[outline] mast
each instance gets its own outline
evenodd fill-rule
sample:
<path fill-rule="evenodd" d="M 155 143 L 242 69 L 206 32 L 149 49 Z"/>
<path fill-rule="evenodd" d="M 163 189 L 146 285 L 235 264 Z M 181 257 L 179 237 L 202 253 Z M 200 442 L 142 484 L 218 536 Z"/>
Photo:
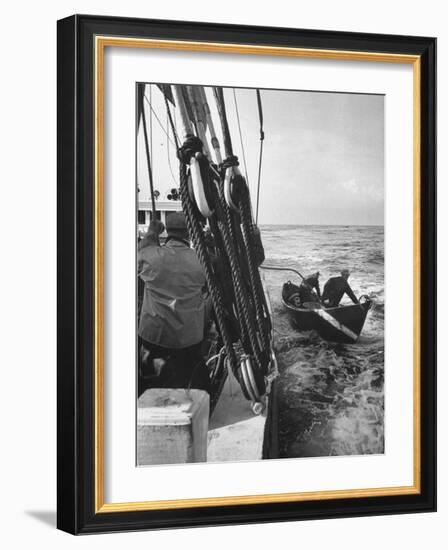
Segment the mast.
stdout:
<path fill-rule="evenodd" d="M 194 135 L 193 128 L 188 115 L 182 91 L 182 87 L 179 85 L 173 85 L 173 93 L 175 100 L 175 102 L 178 107 L 179 112 L 181 120 L 182 130 L 182 134 L 184 139 Z"/>
<path fill-rule="evenodd" d="M 219 141 L 216 135 L 214 124 L 211 114 L 204 87 L 199 87 L 198 90 L 199 96 L 204 110 L 206 121 L 210 134 L 211 138 L 211 142 L 215 155 L 215 161 L 218 166 L 222 164 L 222 158 Z"/>
<path fill-rule="evenodd" d="M 206 130 L 207 126 L 205 114 L 203 107 L 203 105 L 196 86 L 187 86 L 187 91 L 190 102 L 195 120 L 198 137 L 202 140 L 204 154 L 210 159 L 211 155 L 209 149 L 206 134 Z"/>

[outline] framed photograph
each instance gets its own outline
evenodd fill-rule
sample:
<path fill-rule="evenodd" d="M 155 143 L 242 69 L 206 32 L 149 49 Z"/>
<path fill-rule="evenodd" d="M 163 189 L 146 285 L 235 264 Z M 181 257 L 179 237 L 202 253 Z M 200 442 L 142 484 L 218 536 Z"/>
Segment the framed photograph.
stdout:
<path fill-rule="evenodd" d="M 435 111 L 436 39 L 430 38 L 74 15 L 58 22 L 58 527 L 72 534 L 435 511 L 436 507 L 436 383 Z"/>

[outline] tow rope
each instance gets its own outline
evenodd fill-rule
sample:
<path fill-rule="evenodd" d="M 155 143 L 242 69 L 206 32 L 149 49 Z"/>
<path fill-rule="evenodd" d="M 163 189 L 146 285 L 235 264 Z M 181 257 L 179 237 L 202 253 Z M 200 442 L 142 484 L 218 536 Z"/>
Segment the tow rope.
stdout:
<path fill-rule="evenodd" d="M 305 281 L 305 277 L 297 270 L 292 268 L 284 268 L 273 266 L 262 265 L 260 268 L 266 270 L 267 270 L 288 271 L 296 273 L 303 281 Z"/>

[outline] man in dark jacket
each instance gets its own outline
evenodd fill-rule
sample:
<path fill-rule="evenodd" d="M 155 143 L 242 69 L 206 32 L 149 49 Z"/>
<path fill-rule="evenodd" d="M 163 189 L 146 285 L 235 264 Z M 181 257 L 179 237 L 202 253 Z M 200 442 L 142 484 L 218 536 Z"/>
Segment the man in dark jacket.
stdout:
<path fill-rule="evenodd" d="M 350 274 L 349 270 L 343 269 L 340 276 L 330 278 L 325 285 L 322 296 L 322 301 L 325 306 L 330 307 L 337 307 L 345 293 L 349 296 L 353 303 L 357 304 L 358 300 L 355 295 L 348 282 Z"/>
<path fill-rule="evenodd" d="M 308 302 L 320 302 L 321 298 L 320 288 L 319 283 L 319 279 L 320 273 L 316 272 L 303 279 L 299 289 L 300 300 L 302 304 Z"/>
<path fill-rule="evenodd" d="M 165 380 L 168 387 L 192 387 L 209 390 L 208 372 L 204 363 L 201 351 L 206 319 L 206 284 L 205 275 L 195 251 L 190 247 L 189 236 L 184 215 L 180 211 L 169 215 L 166 221 L 167 238 L 165 246 L 158 245 L 158 234 L 153 235 L 149 233 L 158 233 L 157 228 L 150 228 L 146 237 L 146 246 L 140 246 L 138 253 L 138 274 L 144 283 L 144 293 L 139 322 L 139 334 L 141 341 L 141 360 L 142 366 L 154 364 L 154 359 L 160 360 L 158 364 L 166 364 L 165 372 L 171 371 L 170 380 Z"/>

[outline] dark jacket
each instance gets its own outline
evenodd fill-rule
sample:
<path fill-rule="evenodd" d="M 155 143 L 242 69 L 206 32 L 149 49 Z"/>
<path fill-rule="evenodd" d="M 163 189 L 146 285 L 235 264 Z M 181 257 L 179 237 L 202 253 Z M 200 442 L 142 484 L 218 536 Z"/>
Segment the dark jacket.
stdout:
<path fill-rule="evenodd" d="M 182 349 L 198 343 L 203 339 L 206 313 L 205 288 L 205 275 L 194 250 L 189 247 L 187 243 L 173 239 L 167 241 L 166 245 L 161 247 L 154 244 L 141 248 L 138 253 L 138 273 L 145 285 L 139 325 L 139 335 L 147 342 L 166 348 Z"/>
<path fill-rule="evenodd" d="M 322 300 L 327 306 L 334 307 L 338 306 L 341 300 L 346 293 L 356 305 L 358 300 L 352 290 L 348 282 L 345 278 L 341 276 L 337 276 L 329 279 L 325 285 L 322 296 Z"/>
<path fill-rule="evenodd" d="M 310 302 L 316 302 L 316 296 L 317 293 L 317 297 L 320 301 L 321 295 L 320 290 L 319 281 L 317 276 L 310 276 L 304 280 L 300 286 L 299 292 L 300 296 L 301 303 Z M 316 291 L 316 295 L 314 292 L 313 293 L 313 289 Z"/>

